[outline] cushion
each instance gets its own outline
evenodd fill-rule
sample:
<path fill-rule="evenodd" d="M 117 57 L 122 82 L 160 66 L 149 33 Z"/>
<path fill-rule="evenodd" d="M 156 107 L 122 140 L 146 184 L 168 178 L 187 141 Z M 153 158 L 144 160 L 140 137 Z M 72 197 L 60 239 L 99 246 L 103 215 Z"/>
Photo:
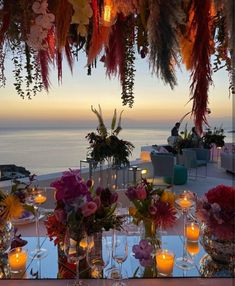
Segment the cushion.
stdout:
<path fill-rule="evenodd" d="M 184 185 L 187 181 L 188 175 L 187 168 L 181 165 L 175 165 L 174 168 L 174 180 L 173 184 L 176 185 Z M 171 178 L 169 177 L 165 177 L 164 180 L 167 184 L 171 184 Z"/>

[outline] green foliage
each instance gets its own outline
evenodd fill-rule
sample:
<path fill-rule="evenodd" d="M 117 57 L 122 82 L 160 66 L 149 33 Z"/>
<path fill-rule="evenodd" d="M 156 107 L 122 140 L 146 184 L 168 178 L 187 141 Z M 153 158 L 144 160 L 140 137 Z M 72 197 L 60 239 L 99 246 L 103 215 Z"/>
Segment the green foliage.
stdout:
<path fill-rule="evenodd" d="M 222 127 L 217 128 L 216 126 L 213 130 L 209 129 L 207 131 L 203 137 L 202 140 L 203 140 L 203 144 L 204 148 L 211 148 L 213 143 L 214 145 L 215 143 L 216 147 L 223 147 L 225 143 L 224 140 L 224 139 L 226 136 L 224 134 L 224 129 L 223 131 Z"/>
<path fill-rule="evenodd" d="M 123 110 L 120 114 L 119 119 L 116 125 L 117 113 L 115 108 L 111 126 L 111 131 L 109 134 L 103 120 L 101 108 L 99 105 L 99 112 L 91 106 L 91 108 L 98 118 L 99 124 L 97 128 L 97 133 L 93 132 L 89 133 L 86 137 L 88 140 L 90 145 L 89 150 L 89 154 L 90 158 L 94 160 L 97 163 L 103 163 L 106 161 L 111 162 L 113 166 L 128 165 L 129 161 L 128 157 L 131 155 L 134 145 L 128 141 L 122 140 L 117 137 L 121 130 L 122 130 L 121 125 L 121 117 Z"/>

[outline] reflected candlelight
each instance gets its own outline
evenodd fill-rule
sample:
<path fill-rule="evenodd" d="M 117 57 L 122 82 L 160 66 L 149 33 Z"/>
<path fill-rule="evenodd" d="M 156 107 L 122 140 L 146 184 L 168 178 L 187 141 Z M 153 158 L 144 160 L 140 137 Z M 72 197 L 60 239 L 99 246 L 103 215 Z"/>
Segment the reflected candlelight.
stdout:
<path fill-rule="evenodd" d="M 192 256 L 194 256 L 198 254 L 200 250 L 199 244 L 197 240 L 196 242 L 191 241 L 187 241 L 186 246 L 187 252 Z"/>

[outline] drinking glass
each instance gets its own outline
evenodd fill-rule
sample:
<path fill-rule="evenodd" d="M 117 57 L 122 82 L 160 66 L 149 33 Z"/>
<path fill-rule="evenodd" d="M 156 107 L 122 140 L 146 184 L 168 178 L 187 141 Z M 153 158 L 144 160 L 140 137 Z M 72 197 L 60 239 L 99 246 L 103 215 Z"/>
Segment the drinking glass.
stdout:
<path fill-rule="evenodd" d="M 87 252 L 87 260 L 88 264 L 92 270 L 93 278 L 102 278 L 102 272 L 105 267 L 109 264 L 110 258 L 110 250 L 108 242 L 106 237 L 102 237 L 99 239 L 93 237 L 93 242 L 91 242 L 92 239 L 89 241 L 88 246 L 91 245 L 91 247 L 88 247 Z"/>
<path fill-rule="evenodd" d="M 66 233 L 64 243 L 64 251 L 67 258 L 68 263 L 72 263 L 76 264 L 76 275 L 75 280 L 73 284 L 73 286 L 87 286 L 88 284 L 83 281 L 80 280 L 79 275 L 79 266 L 80 260 L 81 260 L 86 257 L 87 250 L 88 246 L 87 236 L 86 233 L 82 234 L 81 238 L 78 242 L 70 237 L 69 233 Z"/>
<path fill-rule="evenodd" d="M 127 233 L 125 232 L 115 231 L 114 234 L 113 239 L 112 252 L 112 256 L 115 261 L 119 264 L 120 280 L 114 283 L 113 285 L 118 286 L 123 286 L 127 284 L 123 282 L 122 271 L 122 266 L 123 262 L 125 262 L 128 256 L 128 246 Z"/>
<path fill-rule="evenodd" d="M 32 251 L 31 251 L 29 256 L 32 258 L 37 259 L 41 259 L 46 257 L 47 255 L 47 250 L 43 248 L 41 248 L 40 243 L 39 225 L 40 209 L 41 205 L 45 203 L 47 199 L 47 197 L 46 188 L 42 188 L 38 187 L 36 188 L 32 188 L 27 198 L 26 197 L 26 201 L 32 205 L 33 205 L 34 209 L 35 216 L 36 234 L 37 241 L 36 244 L 36 248 Z"/>
<path fill-rule="evenodd" d="M 181 209 L 183 216 L 183 228 L 184 232 L 183 239 L 183 253 L 182 257 L 177 258 L 176 261 L 176 266 L 177 266 L 181 269 L 185 270 L 185 271 L 190 269 L 193 268 L 194 268 L 194 263 L 192 259 L 187 255 L 186 244 L 186 234 L 185 232 L 186 228 L 187 218 L 190 208 L 191 208 L 195 205 L 193 193 L 189 191 L 183 191 L 178 197 L 175 202 L 177 207 L 180 209 Z"/>

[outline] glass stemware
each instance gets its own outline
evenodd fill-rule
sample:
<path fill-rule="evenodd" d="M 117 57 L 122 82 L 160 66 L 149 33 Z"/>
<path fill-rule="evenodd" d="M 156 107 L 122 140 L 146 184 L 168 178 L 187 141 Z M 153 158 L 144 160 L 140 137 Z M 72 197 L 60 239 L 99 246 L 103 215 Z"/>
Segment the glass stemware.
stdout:
<path fill-rule="evenodd" d="M 47 198 L 46 188 L 41 188 L 37 187 L 39 188 L 33 188 L 30 193 L 28 197 L 25 199 L 29 202 L 28 203 L 32 204 L 34 208 L 35 218 L 36 232 L 36 236 L 37 240 L 36 247 L 33 251 L 30 252 L 30 257 L 36 259 L 41 259 L 47 256 L 47 250 L 43 248 L 42 249 L 40 243 L 39 224 L 40 210 L 40 206 L 46 202 Z"/>
<path fill-rule="evenodd" d="M 182 210 L 183 218 L 183 231 L 184 229 L 183 238 L 183 253 L 182 257 L 177 258 L 176 261 L 176 266 L 177 266 L 185 271 L 190 269 L 193 268 L 194 268 L 194 263 L 192 259 L 188 256 L 186 248 L 186 232 L 185 234 L 187 218 L 190 208 L 192 208 L 193 207 L 195 203 L 193 194 L 189 191 L 184 191 L 183 193 L 179 195 L 175 202 L 177 207 L 181 209 Z"/>
<path fill-rule="evenodd" d="M 86 256 L 88 245 L 87 235 L 84 233 L 82 236 L 80 241 L 77 241 L 71 238 L 69 234 L 67 233 L 65 237 L 64 244 L 64 251 L 67 258 L 68 263 L 72 263 L 76 264 L 76 275 L 75 280 L 73 284 L 73 286 L 87 286 L 88 284 L 81 280 L 80 281 L 79 274 L 79 268 L 80 260 L 81 260 L 86 257 Z"/>
<path fill-rule="evenodd" d="M 99 239 L 92 237 L 93 238 L 89 239 L 87 253 L 87 262 L 91 269 L 93 279 L 94 278 L 102 278 L 102 272 L 105 267 L 109 264 L 110 258 L 110 251 L 108 242 L 106 237 L 102 237 Z"/>
<path fill-rule="evenodd" d="M 128 244 L 127 235 L 125 232 L 115 231 L 114 234 L 113 239 L 112 252 L 112 256 L 115 261 L 119 264 L 120 280 L 114 283 L 113 285 L 116 286 L 122 286 L 127 285 L 123 282 L 122 271 L 122 263 L 126 261 L 128 254 Z"/>

